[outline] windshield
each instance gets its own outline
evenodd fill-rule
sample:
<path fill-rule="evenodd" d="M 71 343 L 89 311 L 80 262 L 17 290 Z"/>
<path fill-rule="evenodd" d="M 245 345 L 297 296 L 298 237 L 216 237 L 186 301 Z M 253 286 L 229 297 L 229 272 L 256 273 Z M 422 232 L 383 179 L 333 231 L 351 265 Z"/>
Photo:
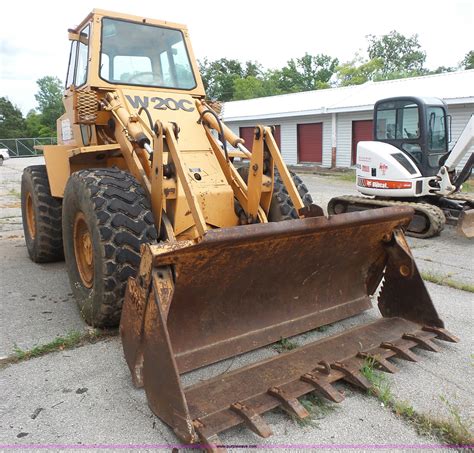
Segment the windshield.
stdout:
<path fill-rule="evenodd" d="M 415 139 L 419 138 L 419 123 L 418 106 L 411 101 L 384 102 L 378 106 L 377 113 L 377 140 L 383 140 Z"/>
<path fill-rule="evenodd" d="M 196 85 L 190 62 L 181 31 L 162 27 L 104 18 L 102 22 L 100 77 L 111 83 L 183 89 L 193 89 Z"/>

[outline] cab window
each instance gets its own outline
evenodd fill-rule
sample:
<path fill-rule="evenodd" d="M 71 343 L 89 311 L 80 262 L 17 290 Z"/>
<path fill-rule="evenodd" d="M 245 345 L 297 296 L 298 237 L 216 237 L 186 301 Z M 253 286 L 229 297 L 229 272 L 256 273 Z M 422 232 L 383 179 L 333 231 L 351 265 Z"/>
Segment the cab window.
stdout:
<path fill-rule="evenodd" d="M 80 38 L 78 44 L 78 50 L 76 71 L 75 82 L 75 86 L 79 87 L 86 83 L 87 77 L 88 64 L 89 52 L 89 41 L 90 27 L 88 24 L 80 33 Z"/>
<path fill-rule="evenodd" d="M 101 49 L 100 77 L 110 83 L 171 88 L 178 89 L 194 89 L 196 83 L 182 33 L 180 30 L 108 18 L 104 18 L 102 22 Z"/>
<path fill-rule="evenodd" d="M 399 101 L 380 104 L 377 111 L 377 128 L 376 132 L 378 140 L 403 140 L 418 139 L 420 135 L 418 106 L 410 101 Z"/>
<path fill-rule="evenodd" d="M 439 107 L 427 107 L 427 115 L 428 147 L 428 151 L 435 153 L 445 152 L 447 147 L 447 138 L 446 134 L 445 121 L 444 110 Z"/>
<path fill-rule="evenodd" d="M 73 84 L 74 80 L 75 65 L 76 61 L 77 49 L 77 41 L 71 41 L 71 48 L 70 52 L 68 69 L 65 88 L 68 88 Z"/>

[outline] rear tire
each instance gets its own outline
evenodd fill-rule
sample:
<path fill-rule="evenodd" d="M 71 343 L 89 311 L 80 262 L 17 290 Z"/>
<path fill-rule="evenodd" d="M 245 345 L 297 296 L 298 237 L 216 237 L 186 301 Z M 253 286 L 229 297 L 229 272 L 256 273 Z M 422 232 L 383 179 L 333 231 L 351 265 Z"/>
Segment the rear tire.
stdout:
<path fill-rule="evenodd" d="M 21 186 L 21 201 L 22 217 L 25 240 L 29 256 L 33 262 L 39 263 L 59 261 L 63 259 L 62 226 L 61 222 L 62 212 L 62 200 L 51 195 L 48 177 L 46 169 L 44 165 L 26 167 L 23 172 Z"/>
<path fill-rule="evenodd" d="M 277 170 L 275 170 L 274 187 L 271 204 L 268 215 L 268 220 L 271 222 L 277 222 L 287 220 L 298 219 L 299 217 L 297 212 L 284 185 L 283 181 Z M 304 205 L 307 206 L 311 205 L 313 201 L 309 191 L 303 181 L 298 175 L 291 171 L 290 174 L 302 200 Z M 248 179 L 249 167 L 246 166 L 238 168 L 238 172 L 247 184 Z"/>
<path fill-rule="evenodd" d="M 63 235 L 66 263 L 72 290 L 80 309 L 82 315 L 88 324 L 99 327 L 116 327 L 119 323 L 125 290 L 128 278 L 135 276 L 140 262 L 140 248 L 142 244 L 156 241 L 157 236 L 153 218 L 148 200 L 141 186 L 132 175 L 114 168 L 77 171 L 70 177 L 65 190 L 63 218 Z"/>

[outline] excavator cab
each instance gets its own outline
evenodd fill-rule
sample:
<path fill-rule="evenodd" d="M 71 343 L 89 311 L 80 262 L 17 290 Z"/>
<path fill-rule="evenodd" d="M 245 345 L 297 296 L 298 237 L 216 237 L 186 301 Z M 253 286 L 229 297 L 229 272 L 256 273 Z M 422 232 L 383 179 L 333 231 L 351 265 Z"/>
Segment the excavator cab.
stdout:
<path fill-rule="evenodd" d="M 449 139 L 448 128 L 450 117 L 447 113 L 447 106 L 442 100 L 435 98 L 409 97 L 397 97 L 380 100 L 376 103 L 374 109 L 374 137 L 376 141 L 384 142 L 394 146 L 413 160 L 418 168 L 422 176 L 426 177 L 436 175 L 439 170 L 440 166 L 448 152 L 448 145 Z"/>

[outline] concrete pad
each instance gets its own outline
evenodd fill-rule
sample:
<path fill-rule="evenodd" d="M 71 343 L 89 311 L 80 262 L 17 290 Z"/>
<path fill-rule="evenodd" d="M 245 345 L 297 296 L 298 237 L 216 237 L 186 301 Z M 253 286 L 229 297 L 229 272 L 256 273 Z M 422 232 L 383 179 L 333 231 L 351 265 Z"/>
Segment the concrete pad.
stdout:
<path fill-rule="evenodd" d="M 0 386 L 3 390 L 0 402 L 0 444 L 55 444 L 80 445 L 97 443 L 113 445 L 174 444 L 178 441 L 172 431 L 157 419 L 148 408 L 144 392 L 133 388 L 118 337 L 95 344 L 53 354 L 0 369 Z M 39 265 L 29 262 L 22 236 L 21 224 L 15 231 L 7 218 L 21 218 L 17 194 L 23 166 L 43 163 L 41 158 L 8 160 L 0 170 L 0 221 L 0 270 L 0 355 L 11 353 L 15 344 L 23 348 L 46 343 L 72 330 L 80 330 L 85 327 L 72 297 L 63 263 Z M 449 416 L 446 406 L 440 399 L 440 394 L 457 407 L 463 417 L 472 416 L 473 398 L 472 335 L 473 323 L 472 294 L 428 283 L 428 288 L 447 328 L 463 340 L 458 344 L 440 343 L 443 352 L 436 354 L 416 350 L 423 360 L 418 364 L 396 361 L 401 373 L 389 377 L 396 398 L 409 403 L 417 410 L 427 414 Z M 374 398 L 342 386 L 346 394 L 346 400 L 317 422 L 317 427 L 300 427 L 279 412 L 271 412 L 264 417 L 272 426 L 275 435 L 264 441 L 240 426 L 220 435 L 226 444 L 286 445 L 288 449 L 315 444 L 388 445 L 408 445 L 435 444 L 438 440 L 418 436 L 411 426 L 391 413 Z M 428 240 L 409 239 L 419 266 L 423 271 L 435 263 L 437 270 L 453 274 L 451 278 L 469 281 L 472 276 L 472 243 L 457 237 L 448 225 L 440 237 Z M 182 382 L 186 385 L 276 354 L 275 348 L 269 347 L 185 375 Z M 325 207 L 331 196 L 354 193 L 353 183 L 315 175 L 303 175 L 315 201 Z M 329 327 L 326 331 L 303 334 L 291 340 L 300 345 L 379 317 L 377 309 Z"/>
<path fill-rule="evenodd" d="M 66 334 L 73 330 L 82 330 L 86 325 L 82 319 L 72 294 L 64 264 L 65 262 L 41 264 L 34 263 L 29 259 L 23 238 L 17 239 L 6 239 L 0 239 L 0 285 L 2 297 L 0 299 L 0 356 L 12 355 L 15 345 L 23 349 L 29 349 L 35 345 L 48 343 L 57 336 Z"/>
<path fill-rule="evenodd" d="M 62 444 L 73 445 L 101 444 L 110 445 L 118 444 L 135 445 L 151 444 L 158 445 L 179 443 L 172 431 L 151 413 L 147 405 L 144 391 L 133 388 L 127 367 L 124 361 L 119 340 L 113 339 L 104 342 L 50 355 L 11 366 L 0 371 L 1 387 L 6 390 L 0 404 L 0 445 Z M 418 436 L 409 426 L 386 410 L 374 399 L 346 389 L 346 400 L 326 416 L 316 421 L 318 427 L 301 427 L 279 412 L 272 412 L 265 416 L 275 433 L 269 439 L 262 439 L 242 427 L 233 428 L 220 437 L 223 442 L 234 445 L 251 444 L 285 445 L 306 444 L 431 444 L 433 440 Z"/>
<path fill-rule="evenodd" d="M 457 234 L 455 227 L 447 225 L 440 236 L 428 239 L 408 238 L 408 242 L 416 259 L 418 266 L 421 271 L 438 275 L 447 276 L 453 280 L 464 283 L 474 285 L 474 239 L 469 239 Z"/>
<path fill-rule="evenodd" d="M 473 355 L 474 347 L 473 325 L 474 317 L 474 294 L 428 283 L 427 286 L 436 307 L 448 330 L 461 338 L 461 343 L 452 343 L 435 340 L 436 344 L 440 346 L 441 352 L 435 353 L 422 350 L 417 348 L 415 353 L 421 357 L 420 362 L 414 364 L 406 361 L 396 360 L 398 366 L 403 368 L 402 372 L 389 377 L 394 395 L 401 401 L 406 401 L 413 406 L 416 411 L 432 416 L 452 419 L 448 406 L 441 398 L 445 398 L 449 403 L 457 408 L 464 421 L 470 423 L 474 422 L 474 359 Z"/>
<path fill-rule="evenodd" d="M 173 444 L 177 442 L 171 430 L 152 414 L 147 406 L 144 391 L 133 389 L 121 349 L 120 340 L 116 338 L 96 344 L 57 353 L 11 366 L 0 371 L 1 387 L 9 390 L 1 404 L 0 423 L 0 444 L 96 444 Z M 450 415 L 443 412 L 439 394 L 446 395 L 453 404 L 459 405 L 462 416 L 468 416 L 473 405 L 472 394 L 473 379 L 472 366 L 469 360 L 472 349 L 472 315 L 472 302 L 469 293 L 429 284 L 429 291 L 448 329 L 462 337 L 462 342 L 458 344 L 439 342 L 443 351 L 438 354 L 416 350 L 423 360 L 418 364 L 396 361 L 401 372 L 392 377 L 387 375 L 397 399 L 406 401 L 423 413 Z M 400 446 L 429 445 L 437 443 L 436 439 L 418 436 L 411 426 L 382 406 L 380 402 L 345 385 L 340 385 L 347 398 L 340 405 L 332 405 L 335 409 L 315 421 L 316 426 L 300 426 L 278 411 L 267 413 L 264 418 L 272 427 L 274 435 L 267 439 L 260 439 L 243 427 L 236 427 L 220 435 L 222 442 L 232 445 L 281 445 L 304 448 L 311 444 L 320 445 L 396 445 Z M 188 374 L 183 377 L 183 384 L 187 385 L 276 354 L 274 348 L 268 347 Z M 303 344 L 379 317 L 377 310 L 373 309 L 361 315 L 330 326 L 326 332 L 312 332 L 293 338 L 292 341 Z M 42 408 L 35 419 L 30 417 Z M 19 433 L 29 433 L 19 438 Z"/>

